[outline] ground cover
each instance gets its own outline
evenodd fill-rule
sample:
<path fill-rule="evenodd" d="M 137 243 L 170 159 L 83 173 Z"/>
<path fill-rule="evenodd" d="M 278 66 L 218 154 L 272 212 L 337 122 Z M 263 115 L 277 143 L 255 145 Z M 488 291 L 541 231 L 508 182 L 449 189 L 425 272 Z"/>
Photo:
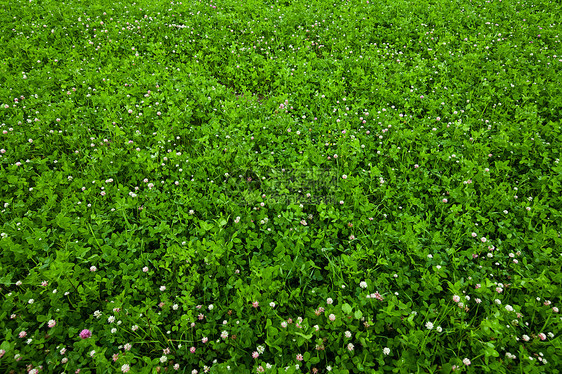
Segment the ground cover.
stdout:
<path fill-rule="evenodd" d="M 555 1 L 403 1 L 145 1 L 97 2 L 33 0 L 4 2 L 0 20 L 0 371 L 8 373 L 91 373 L 136 372 L 229 373 L 486 372 L 559 373 L 561 356 L 560 332 L 562 192 L 561 140 L 562 92 L 561 4 Z"/>

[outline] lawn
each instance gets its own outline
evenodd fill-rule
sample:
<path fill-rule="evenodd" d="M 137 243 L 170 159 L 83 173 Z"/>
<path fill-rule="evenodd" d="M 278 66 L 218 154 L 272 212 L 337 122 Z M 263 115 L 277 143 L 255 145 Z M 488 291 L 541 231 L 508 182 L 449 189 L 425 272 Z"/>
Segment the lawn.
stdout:
<path fill-rule="evenodd" d="M 562 123 L 562 3 L 544 0 L 348 0 L 261 0 L 107 1 L 1 0 L 0 23 L 0 373 L 329 373 L 561 373 L 562 287 Z"/>

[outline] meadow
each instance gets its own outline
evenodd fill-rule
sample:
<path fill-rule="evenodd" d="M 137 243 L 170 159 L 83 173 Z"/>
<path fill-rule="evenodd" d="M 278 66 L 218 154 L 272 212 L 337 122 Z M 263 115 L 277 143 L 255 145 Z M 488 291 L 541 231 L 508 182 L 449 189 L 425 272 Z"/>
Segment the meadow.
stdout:
<path fill-rule="evenodd" d="M 3 0 L 0 15 L 0 373 L 451 373 L 560 373 L 562 366 L 561 318 L 562 248 L 562 126 L 562 3 L 548 0 L 335 0 L 215 0 L 151 1 Z"/>

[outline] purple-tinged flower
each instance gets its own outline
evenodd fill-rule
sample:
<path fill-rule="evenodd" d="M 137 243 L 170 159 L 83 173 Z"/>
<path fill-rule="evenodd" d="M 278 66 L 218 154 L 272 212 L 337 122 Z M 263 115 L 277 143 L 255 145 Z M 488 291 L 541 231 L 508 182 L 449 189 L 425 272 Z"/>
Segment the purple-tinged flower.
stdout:
<path fill-rule="evenodd" d="M 79 335 L 81 339 L 85 339 L 90 338 L 92 334 L 90 330 L 86 329 L 85 329 L 81 331 Z"/>

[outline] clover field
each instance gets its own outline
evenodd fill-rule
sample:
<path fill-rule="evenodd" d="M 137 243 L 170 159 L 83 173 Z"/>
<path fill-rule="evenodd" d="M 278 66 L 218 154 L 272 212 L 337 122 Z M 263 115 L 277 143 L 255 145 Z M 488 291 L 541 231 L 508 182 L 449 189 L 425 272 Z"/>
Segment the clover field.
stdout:
<path fill-rule="evenodd" d="M 99 1 L 3 0 L 0 22 L 0 368 L 1 373 L 450 373 L 559 373 L 562 367 L 561 317 L 562 249 L 562 126 L 562 3 L 544 0 L 352 0 L 346 1 L 302 0 Z"/>

